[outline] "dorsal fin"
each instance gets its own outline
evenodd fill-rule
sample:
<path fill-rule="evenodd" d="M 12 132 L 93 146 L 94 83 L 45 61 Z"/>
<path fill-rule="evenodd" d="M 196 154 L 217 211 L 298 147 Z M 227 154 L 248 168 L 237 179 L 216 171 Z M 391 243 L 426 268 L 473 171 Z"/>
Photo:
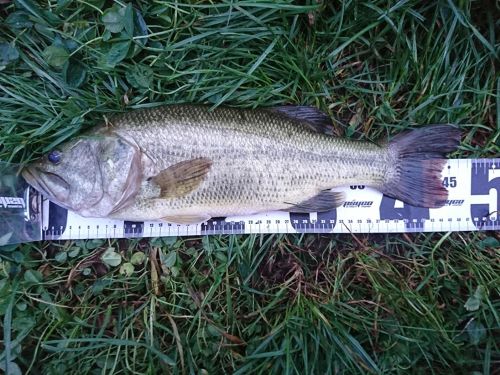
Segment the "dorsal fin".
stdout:
<path fill-rule="evenodd" d="M 325 133 L 323 134 L 333 135 L 333 131 L 331 118 L 326 114 L 318 109 L 314 107 L 308 106 L 303 106 L 285 105 L 271 108 L 270 110 L 292 119 L 301 121 L 307 123 L 312 130 L 319 133 Z"/>

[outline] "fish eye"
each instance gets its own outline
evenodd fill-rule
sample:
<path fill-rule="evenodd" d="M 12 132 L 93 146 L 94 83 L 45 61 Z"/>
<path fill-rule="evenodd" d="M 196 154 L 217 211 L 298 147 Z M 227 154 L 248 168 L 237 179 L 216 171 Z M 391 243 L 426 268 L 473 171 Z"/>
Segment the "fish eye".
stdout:
<path fill-rule="evenodd" d="M 60 162 L 62 157 L 62 153 L 58 150 L 52 150 L 48 155 L 48 160 L 53 164 L 59 164 Z"/>

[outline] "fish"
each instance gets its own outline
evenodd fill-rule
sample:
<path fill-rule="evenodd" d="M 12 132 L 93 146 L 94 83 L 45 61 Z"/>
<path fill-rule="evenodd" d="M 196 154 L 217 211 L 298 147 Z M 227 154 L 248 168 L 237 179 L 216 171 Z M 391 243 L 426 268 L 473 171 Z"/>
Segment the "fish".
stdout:
<path fill-rule="evenodd" d="M 374 142 L 351 140 L 333 135 L 331 117 L 314 107 L 289 105 L 267 108 L 248 109 L 187 104 L 172 104 L 121 113 L 58 147 L 23 168 L 22 175 L 29 184 L 55 203 L 85 217 L 100 217 L 136 221 L 161 220 L 178 224 L 202 223 L 214 217 L 242 216 L 272 211 L 282 211 L 306 213 L 328 211 L 342 205 L 346 194 L 334 190 L 340 186 L 363 185 L 377 189 L 386 195 L 417 207 L 437 208 L 444 205 L 449 193 L 440 179 L 446 161 L 445 155 L 456 150 L 461 140 L 461 130 L 453 124 L 437 124 L 419 127 L 396 135 L 389 141 Z"/>

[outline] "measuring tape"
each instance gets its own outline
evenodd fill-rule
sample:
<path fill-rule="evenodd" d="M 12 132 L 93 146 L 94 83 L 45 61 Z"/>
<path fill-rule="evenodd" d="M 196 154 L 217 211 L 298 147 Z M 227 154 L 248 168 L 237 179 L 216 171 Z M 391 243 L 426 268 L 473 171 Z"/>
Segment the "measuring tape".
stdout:
<path fill-rule="evenodd" d="M 205 223 L 194 225 L 180 225 L 163 222 L 135 222 L 118 220 L 85 218 L 58 206 L 41 197 L 42 238 L 48 240 L 105 238 L 180 236 L 222 234 L 301 233 L 392 233 L 415 232 L 500 230 L 500 159 L 454 159 L 447 162 L 442 173 L 442 182 L 449 192 L 449 196 L 444 206 L 438 209 L 431 209 L 414 207 L 383 195 L 377 191 L 361 185 L 335 189 L 346 193 L 346 201 L 342 206 L 326 212 L 301 214 L 282 212 L 272 212 L 249 216 L 218 218 L 213 218 Z"/>

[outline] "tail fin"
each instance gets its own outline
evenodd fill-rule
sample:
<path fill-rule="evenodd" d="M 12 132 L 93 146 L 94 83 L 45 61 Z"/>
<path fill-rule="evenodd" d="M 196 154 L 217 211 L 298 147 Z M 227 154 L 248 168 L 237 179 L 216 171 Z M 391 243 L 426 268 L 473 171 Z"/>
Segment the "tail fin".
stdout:
<path fill-rule="evenodd" d="M 382 189 L 384 194 L 403 201 L 414 206 L 421 207 L 435 208 L 443 206 L 448 196 L 448 191 L 441 183 L 441 172 L 446 162 L 444 154 L 455 151 L 460 142 L 461 132 L 457 127 L 450 125 L 432 125 L 400 134 L 391 140 L 389 144 L 389 151 L 393 157 L 394 167 Z"/>

